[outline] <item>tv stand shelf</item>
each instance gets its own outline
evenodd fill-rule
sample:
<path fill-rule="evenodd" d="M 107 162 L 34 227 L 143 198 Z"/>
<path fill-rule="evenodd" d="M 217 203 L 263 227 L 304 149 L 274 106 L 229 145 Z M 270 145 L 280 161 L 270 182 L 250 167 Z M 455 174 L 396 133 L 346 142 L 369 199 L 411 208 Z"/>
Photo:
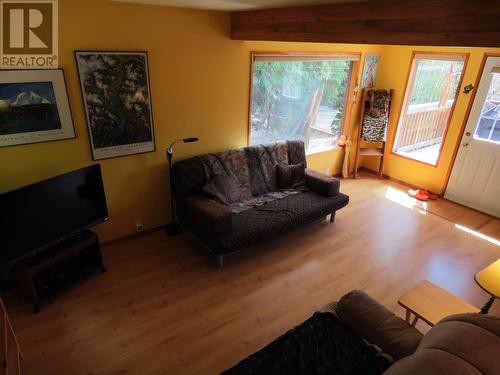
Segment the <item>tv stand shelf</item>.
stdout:
<path fill-rule="evenodd" d="M 34 311 L 36 313 L 40 311 L 41 305 L 45 303 L 63 291 L 92 274 L 99 271 L 104 272 L 105 268 L 103 264 L 98 238 L 96 234 L 90 231 L 85 231 L 79 236 L 60 243 L 49 249 L 28 259 L 21 267 L 17 282 L 19 292 L 29 298 L 35 306 Z"/>

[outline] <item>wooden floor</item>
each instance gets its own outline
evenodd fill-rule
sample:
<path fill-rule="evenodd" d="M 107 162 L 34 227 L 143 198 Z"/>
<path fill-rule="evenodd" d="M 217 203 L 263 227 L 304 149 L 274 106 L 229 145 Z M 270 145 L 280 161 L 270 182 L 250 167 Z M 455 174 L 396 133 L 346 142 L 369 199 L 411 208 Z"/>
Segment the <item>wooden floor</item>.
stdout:
<path fill-rule="evenodd" d="M 62 296 L 35 315 L 29 305 L 6 297 L 6 305 L 24 352 L 25 374 L 217 374 L 262 347 L 276 337 L 308 317 L 317 309 L 354 288 L 363 289 L 400 316 L 405 314 L 397 304 L 398 297 L 423 279 L 428 279 L 476 306 L 481 306 L 489 297 L 473 282 L 474 273 L 500 257 L 500 228 L 498 220 L 446 201 L 414 206 L 414 201 L 406 197 L 403 186 L 362 174 L 358 180 L 342 181 L 342 190 L 351 196 L 350 205 L 338 212 L 336 224 L 326 221 L 303 228 L 289 235 L 229 260 L 224 268 L 219 269 L 191 238 L 184 236 L 172 238 L 158 232 L 104 248 L 104 258 L 108 271 L 90 279 Z M 496 301 L 491 312 L 500 316 L 500 302 Z"/>

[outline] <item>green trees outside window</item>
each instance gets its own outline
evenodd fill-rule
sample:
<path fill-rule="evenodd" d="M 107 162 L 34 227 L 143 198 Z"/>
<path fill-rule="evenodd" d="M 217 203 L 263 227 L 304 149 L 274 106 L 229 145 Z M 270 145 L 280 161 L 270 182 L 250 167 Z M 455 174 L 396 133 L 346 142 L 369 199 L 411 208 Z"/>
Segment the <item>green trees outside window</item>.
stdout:
<path fill-rule="evenodd" d="M 270 143 L 278 140 L 293 139 L 300 139 L 304 141 L 308 153 L 320 151 L 330 148 L 335 145 L 342 130 L 344 118 L 349 81 L 353 61 L 343 60 L 311 61 L 304 57 L 304 61 L 255 61 L 253 67 L 250 144 Z"/>

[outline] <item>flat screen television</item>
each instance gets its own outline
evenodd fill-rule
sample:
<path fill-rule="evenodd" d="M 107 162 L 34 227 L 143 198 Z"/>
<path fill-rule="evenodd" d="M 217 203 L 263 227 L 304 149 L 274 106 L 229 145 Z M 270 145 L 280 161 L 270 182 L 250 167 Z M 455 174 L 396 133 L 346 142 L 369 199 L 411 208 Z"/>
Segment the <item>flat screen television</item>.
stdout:
<path fill-rule="evenodd" d="M 100 165 L 96 164 L 72 172 L 61 175 L 14 190 L 0 194 L 0 268 L 5 268 L 34 255 L 64 240 L 75 236 L 103 221 L 107 220 L 108 213 Z"/>

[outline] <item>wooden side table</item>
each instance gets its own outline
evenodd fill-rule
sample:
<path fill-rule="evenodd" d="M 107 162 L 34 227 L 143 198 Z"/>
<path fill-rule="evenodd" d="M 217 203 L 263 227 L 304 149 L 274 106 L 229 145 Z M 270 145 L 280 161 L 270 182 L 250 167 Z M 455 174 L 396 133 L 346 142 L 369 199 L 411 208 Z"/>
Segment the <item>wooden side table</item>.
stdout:
<path fill-rule="evenodd" d="M 432 327 L 439 321 L 445 317 L 450 315 L 464 313 L 478 313 L 480 309 L 462 300 L 456 296 L 428 281 L 424 280 L 399 298 L 398 304 L 406 309 L 406 321 L 414 327 L 420 318 Z"/>

